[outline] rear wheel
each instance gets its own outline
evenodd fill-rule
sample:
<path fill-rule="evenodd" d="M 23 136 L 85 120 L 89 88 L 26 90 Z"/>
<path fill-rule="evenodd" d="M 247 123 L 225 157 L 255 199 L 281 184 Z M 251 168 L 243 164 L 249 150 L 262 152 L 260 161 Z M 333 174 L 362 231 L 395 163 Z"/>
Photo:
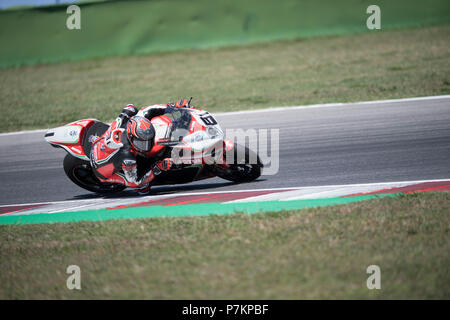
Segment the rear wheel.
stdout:
<path fill-rule="evenodd" d="M 63 164 L 65 172 L 69 179 L 77 185 L 89 191 L 94 192 L 101 194 L 111 194 L 119 192 L 125 189 L 127 187 L 121 184 L 107 183 L 101 182 L 95 175 L 89 162 L 75 157 L 71 155 L 67 154 L 64 159 L 64 163 Z"/>
<path fill-rule="evenodd" d="M 234 159 L 233 164 L 230 164 L 228 168 L 221 167 L 217 166 L 215 171 L 218 176 L 226 180 L 237 182 L 249 182 L 254 180 L 260 177 L 263 166 L 258 155 L 247 147 L 245 147 L 236 144 L 234 152 Z"/>

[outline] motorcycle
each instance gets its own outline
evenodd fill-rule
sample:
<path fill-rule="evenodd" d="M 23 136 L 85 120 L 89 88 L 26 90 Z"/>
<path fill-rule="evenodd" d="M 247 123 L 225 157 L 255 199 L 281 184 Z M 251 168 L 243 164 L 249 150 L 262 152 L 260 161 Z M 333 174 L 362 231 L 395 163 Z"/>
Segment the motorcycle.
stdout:
<path fill-rule="evenodd" d="M 225 138 L 223 131 L 213 116 L 205 110 L 194 108 L 168 108 L 164 115 L 152 118 L 151 121 L 155 129 L 155 145 L 147 154 L 137 154 L 138 175 L 142 177 L 158 160 L 168 157 L 175 159 L 175 166 L 168 171 L 162 172 L 152 181 L 152 185 L 165 185 L 182 184 L 215 177 L 219 177 L 236 183 L 252 181 L 260 177 L 263 165 L 258 155 L 247 147 Z M 95 175 L 92 169 L 90 161 L 90 152 L 94 142 L 105 133 L 110 126 L 96 119 L 83 119 L 49 130 L 45 134 L 45 140 L 54 147 L 63 149 L 68 153 L 65 157 L 63 163 L 64 170 L 69 179 L 77 185 L 89 191 L 101 194 L 110 194 L 122 191 L 127 187 L 121 184 L 101 182 Z"/>

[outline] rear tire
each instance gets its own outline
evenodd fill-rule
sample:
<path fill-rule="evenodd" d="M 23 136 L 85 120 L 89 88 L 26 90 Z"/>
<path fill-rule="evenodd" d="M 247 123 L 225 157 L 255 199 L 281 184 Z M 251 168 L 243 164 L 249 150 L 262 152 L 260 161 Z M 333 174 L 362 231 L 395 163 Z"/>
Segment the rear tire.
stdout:
<path fill-rule="evenodd" d="M 65 173 L 71 181 L 80 187 L 85 189 L 89 191 L 101 194 L 111 194 L 119 192 L 124 190 L 126 186 L 120 184 L 108 183 L 101 182 L 95 175 L 93 171 L 89 161 L 83 160 L 75 157 L 69 154 L 67 154 L 64 159 L 63 165 Z"/>
<path fill-rule="evenodd" d="M 247 147 L 245 147 L 236 144 L 235 148 L 245 148 L 240 152 L 234 151 L 234 161 L 229 168 L 216 167 L 216 172 L 217 176 L 229 181 L 238 182 L 236 183 L 245 182 L 249 182 L 254 180 L 260 177 L 263 165 L 258 155 Z M 256 158 L 258 163 L 250 163 L 250 159 L 255 159 Z M 245 155 L 245 159 L 243 158 Z"/>

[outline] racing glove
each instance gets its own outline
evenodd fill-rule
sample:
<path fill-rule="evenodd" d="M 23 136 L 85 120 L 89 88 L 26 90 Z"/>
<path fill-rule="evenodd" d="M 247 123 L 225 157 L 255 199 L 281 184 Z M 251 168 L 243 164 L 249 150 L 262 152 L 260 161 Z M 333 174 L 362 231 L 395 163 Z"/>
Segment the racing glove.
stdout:
<path fill-rule="evenodd" d="M 120 117 L 125 118 L 130 118 L 136 115 L 138 112 L 137 108 L 133 105 L 132 104 L 128 104 L 122 111 L 122 114 L 121 112 Z"/>
<path fill-rule="evenodd" d="M 179 101 L 175 103 L 168 103 L 167 106 L 170 107 L 177 108 L 181 108 L 185 107 L 188 108 L 193 107 L 190 105 L 190 101 L 192 100 L 192 98 L 191 96 L 190 100 L 184 99 L 182 99 Z"/>
<path fill-rule="evenodd" d="M 168 171 L 172 168 L 173 164 L 173 160 L 170 158 L 166 158 L 156 163 L 153 169 L 153 171 L 154 175 L 158 175 L 163 171 Z"/>

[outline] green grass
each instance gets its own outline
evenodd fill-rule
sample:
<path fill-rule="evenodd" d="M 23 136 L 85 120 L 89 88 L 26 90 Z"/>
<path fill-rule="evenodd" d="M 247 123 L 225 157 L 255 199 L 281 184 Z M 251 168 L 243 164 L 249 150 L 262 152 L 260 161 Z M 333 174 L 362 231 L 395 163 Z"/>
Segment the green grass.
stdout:
<path fill-rule="evenodd" d="M 264 44 L 231 47 L 216 49 L 183 51 L 172 53 L 112 58 L 0 70 L 0 109 L 8 120 L 0 123 L 0 132 L 52 127 L 80 119 L 94 117 L 106 121 L 114 119 L 126 103 L 133 103 L 139 106 L 172 101 L 181 97 L 194 96 L 194 103 L 212 112 L 279 106 L 301 105 L 316 103 L 357 101 L 446 94 L 450 94 L 450 25 L 438 27 L 377 32 L 341 37 L 322 37 L 303 40 L 273 42 Z"/>
<path fill-rule="evenodd" d="M 0 226 L 0 299 L 30 298 L 34 299 L 61 298 L 69 299 L 124 298 L 175 299 L 259 299 L 373 298 L 377 299 L 450 298 L 450 192 L 440 192 L 375 199 L 351 204 L 287 212 L 250 215 L 239 214 L 219 216 L 180 218 L 162 218 L 57 224 Z M 73 264 L 81 267 L 81 291 L 66 289 L 66 267 Z M 381 267 L 381 290 L 368 290 L 366 286 L 366 267 L 373 264 Z"/>

